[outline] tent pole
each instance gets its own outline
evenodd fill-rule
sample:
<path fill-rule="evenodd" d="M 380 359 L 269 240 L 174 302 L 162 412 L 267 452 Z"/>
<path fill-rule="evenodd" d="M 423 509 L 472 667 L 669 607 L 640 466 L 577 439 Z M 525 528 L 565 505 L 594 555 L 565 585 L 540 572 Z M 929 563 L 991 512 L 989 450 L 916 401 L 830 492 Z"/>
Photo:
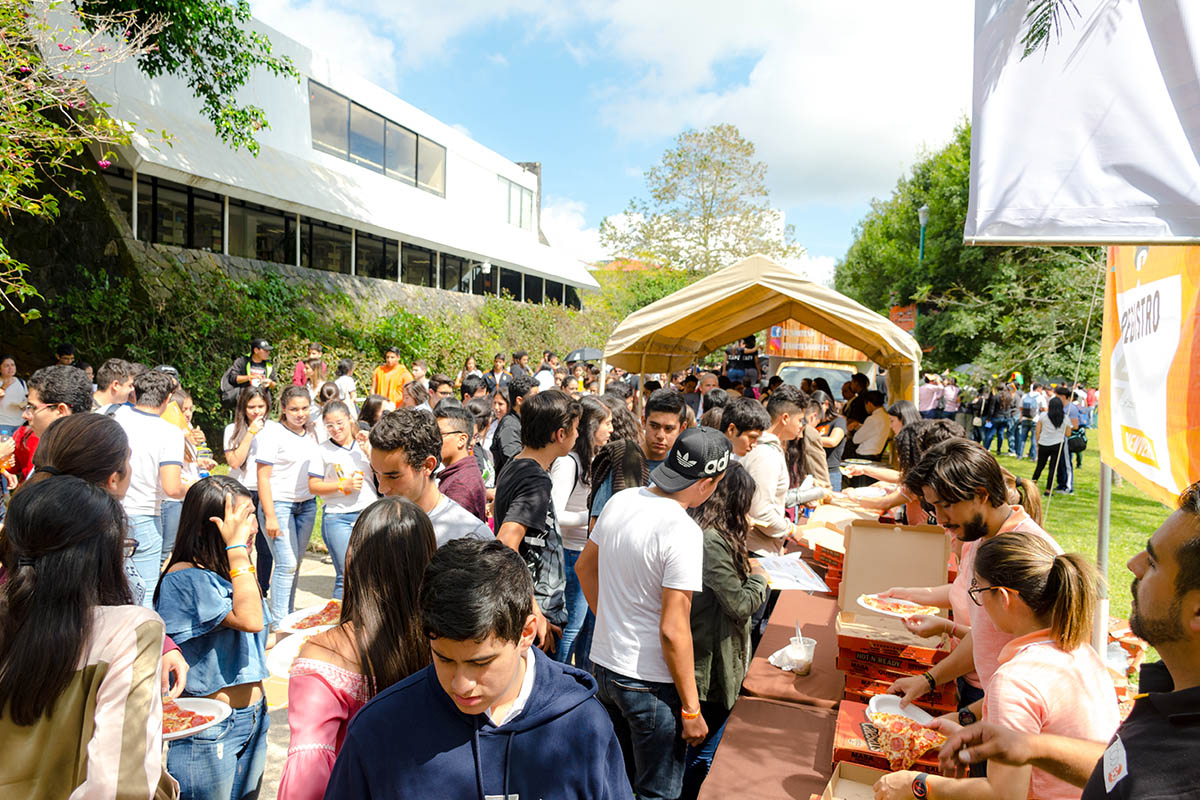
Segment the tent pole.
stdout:
<path fill-rule="evenodd" d="M 1100 471 L 1097 558 L 1097 563 L 1101 576 L 1107 579 L 1109 561 L 1111 503 L 1112 469 L 1101 461 Z M 1093 630 L 1093 645 L 1102 660 L 1106 660 L 1109 605 L 1108 585 L 1106 580 L 1102 584 Z"/>
<path fill-rule="evenodd" d="M 606 366 L 607 368 L 606 357 L 602 355 L 600 362 L 599 393 L 601 396 L 606 392 L 607 375 Z"/>

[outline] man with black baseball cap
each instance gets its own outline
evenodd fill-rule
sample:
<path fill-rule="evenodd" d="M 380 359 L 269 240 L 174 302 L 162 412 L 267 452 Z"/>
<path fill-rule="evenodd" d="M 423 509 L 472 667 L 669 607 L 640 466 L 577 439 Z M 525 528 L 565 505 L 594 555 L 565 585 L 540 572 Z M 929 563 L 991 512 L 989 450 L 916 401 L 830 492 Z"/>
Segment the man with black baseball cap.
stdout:
<path fill-rule="evenodd" d="M 707 734 L 695 681 L 690 616 L 692 591 L 702 591 L 703 534 L 686 511 L 707 501 L 731 461 L 731 446 L 723 432 L 701 426 L 681 432 L 665 460 L 650 473 L 651 486 L 630 488 L 617 493 L 606 505 L 575 568 L 596 621 L 591 652 L 600 699 L 610 714 L 622 745 L 635 792 L 640 797 L 677 798 L 682 790 L 685 744 L 700 744 Z"/>
<path fill-rule="evenodd" d="M 221 381 L 222 404 L 231 409 L 235 407 L 241 390 L 246 386 L 264 386 L 268 389 L 273 389 L 276 384 L 276 369 L 269 359 L 273 348 L 265 339 L 257 338 L 250 341 L 250 356 L 238 356 L 226 372 Z"/>

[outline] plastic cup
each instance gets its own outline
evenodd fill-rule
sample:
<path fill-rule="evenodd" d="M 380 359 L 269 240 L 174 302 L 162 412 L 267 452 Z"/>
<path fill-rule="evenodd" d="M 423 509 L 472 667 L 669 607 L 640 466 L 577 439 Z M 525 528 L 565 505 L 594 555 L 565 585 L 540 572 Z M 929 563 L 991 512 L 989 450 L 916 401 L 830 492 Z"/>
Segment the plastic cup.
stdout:
<path fill-rule="evenodd" d="M 793 664 L 792 670 L 795 675 L 802 676 L 810 674 L 815 651 L 816 640 L 808 637 L 791 637 L 787 653 Z"/>

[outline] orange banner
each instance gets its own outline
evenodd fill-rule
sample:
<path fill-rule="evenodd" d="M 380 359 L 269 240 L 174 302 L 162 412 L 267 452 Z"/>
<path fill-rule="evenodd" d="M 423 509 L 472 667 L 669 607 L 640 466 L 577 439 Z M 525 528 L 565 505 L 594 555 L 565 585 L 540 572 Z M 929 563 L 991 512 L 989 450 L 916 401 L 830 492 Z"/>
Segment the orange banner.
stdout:
<path fill-rule="evenodd" d="M 1102 460 L 1144 491 L 1174 508 L 1178 493 L 1200 477 L 1200 247 L 1191 246 L 1109 247 L 1109 268 L 1106 278 L 1101 366 L 1100 443 Z"/>
<path fill-rule="evenodd" d="M 767 355 L 796 359 L 844 361 L 865 361 L 869 360 L 863 353 L 811 328 L 789 319 L 780 325 L 773 325 L 769 330 L 767 349 Z"/>

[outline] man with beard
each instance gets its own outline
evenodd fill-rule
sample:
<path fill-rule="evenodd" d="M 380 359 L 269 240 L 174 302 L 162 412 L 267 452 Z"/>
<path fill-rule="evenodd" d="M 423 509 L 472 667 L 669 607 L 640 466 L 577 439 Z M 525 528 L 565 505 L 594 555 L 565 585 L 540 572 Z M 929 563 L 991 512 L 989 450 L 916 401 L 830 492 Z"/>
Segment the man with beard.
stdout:
<path fill-rule="evenodd" d="M 1023 531 L 1045 539 L 1058 554 L 1063 549 L 1018 505 L 1010 505 L 1001 469 L 995 458 L 978 443 L 955 437 L 932 447 L 905 476 L 905 487 L 934 511 L 938 524 L 962 543 L 958 575 L 953 583 L 935 588 L 892 588 L 883 595 L 953 609 L 955 621 L 969 623 L 969 631 L 957 623 L 950 634 L 963 636 L 950 655 L 923 674 L 898 679 L 887 692 L 901 696 L 905 706 L 944 683 L 964 678 L 959 684 L 959 721 L 968 725 L 980 716 L 983 695 L 998 666 L 1002 650 L 1014 636 L 998 630 L 984 609 L 967 599 L 974 571 L 974 554 L 980 542 L 1009 531 Z M 915 616 L 906 620 L 907 627 L 921 635 L 941 634 L 933 617 Z"/>
<path fill-rule="evenodd" d="M 1162 661 L 1143 665 L 1139 684 L 1144 693 L 1137 696 L 1131 713 L 1108 744 L 1057 736 L 1020 733 L 989 723 L 979 723 L 959 730 L 939 722 L 938 727 L 950 736 L 940 752 L 943 768 L 950 771 L 988 759 L 1011 765 L 1033 765 L 1083 789 L 1080 800 L 1100 800 L 1104 798 L 1169 798 L 1195 796 L 1200 781 L 1200 700 L 1200 481 L 1189 486 L 1179 498 L 1179 508 L 1154 533 L 1144 549 L 1126 564 L 1134 575 L 1130 623 L 1133 633 L 1156 648 Z"/>

